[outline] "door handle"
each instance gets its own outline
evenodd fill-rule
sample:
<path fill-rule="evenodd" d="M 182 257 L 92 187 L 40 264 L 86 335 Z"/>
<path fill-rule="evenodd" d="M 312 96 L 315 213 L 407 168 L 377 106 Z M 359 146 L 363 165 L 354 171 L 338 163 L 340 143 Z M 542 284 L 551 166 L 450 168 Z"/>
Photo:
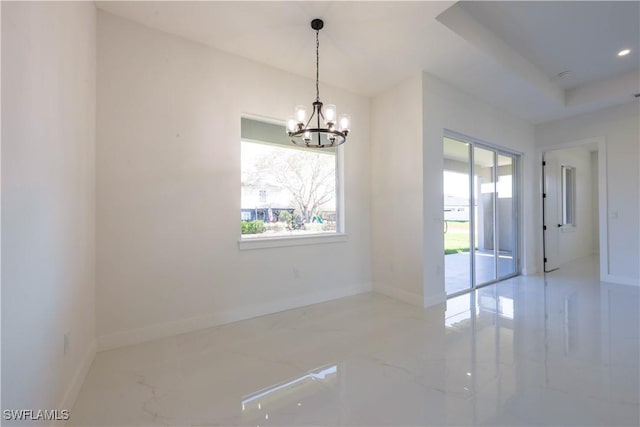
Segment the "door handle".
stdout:
<path fill-rule="evenodd" d="M 557 227 L 560 228 L 562 227 L 562 224 L 558 224 Z"/>

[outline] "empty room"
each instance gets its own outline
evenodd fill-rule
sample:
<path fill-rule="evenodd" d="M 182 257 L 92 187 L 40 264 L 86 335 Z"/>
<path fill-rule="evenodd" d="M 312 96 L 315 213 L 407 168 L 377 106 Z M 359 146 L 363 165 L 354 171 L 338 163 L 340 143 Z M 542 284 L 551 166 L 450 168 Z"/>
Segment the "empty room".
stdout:
<path fill-rule="evenodd" d="M 3 426 L 463 426 L 639 426 L 640 409 L 640 1 L 361 1 L 103 1 L 49 2 L 1 1 L 1 385 Z"/>

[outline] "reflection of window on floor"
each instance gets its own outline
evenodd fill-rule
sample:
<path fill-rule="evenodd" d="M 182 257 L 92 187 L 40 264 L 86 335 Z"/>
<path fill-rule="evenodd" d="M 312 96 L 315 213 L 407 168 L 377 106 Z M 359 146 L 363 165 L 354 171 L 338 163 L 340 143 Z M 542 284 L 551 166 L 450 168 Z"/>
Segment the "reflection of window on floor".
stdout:
<path fill-rule="evenodd" d="M 244 417 L 253 420 L 269 420 L 268 413 L 274 408 L 287 408 L 288 411 L 295 411 L 297 407 L 303 406 L 301 401 L 305 400 L 305 397 L 312 395 L 318 397 L 324 392 L 328 393 L 332 393 L 339 376 L 341 374 L 338 365 L 328 365 L 312 370 L 301 376 L 276 384 L 243 397 L 241 403 L 241 407 Z"/>
<path fill-rule="evenodd" d="M 246 119 L 242 119 L 241 162 L 241 204 L 242 238 L 274 237 L 326 233 L 335 233 L 337 228 L 336 167 L 336 149 L 316 150 L 294 146 L 288 139 L 283 126 Z"/>
<path fill-rule="evenodd" d="M 498 312 L 503 316 L 509 319 L 514 319 L 514 303 L 513 298 L 503 296 L 499 296 L 498 299 L 499 306 L 498 307 Z"/>

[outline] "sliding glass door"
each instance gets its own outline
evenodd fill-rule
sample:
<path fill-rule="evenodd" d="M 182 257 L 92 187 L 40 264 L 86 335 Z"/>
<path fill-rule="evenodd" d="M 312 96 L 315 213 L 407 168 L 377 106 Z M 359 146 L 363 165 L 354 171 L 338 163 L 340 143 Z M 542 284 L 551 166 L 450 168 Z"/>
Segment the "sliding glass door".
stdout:
<path fill-rule="evenodd" d="M 482 284 L 496 280 L 496 273 L 495 262 L 497 254 L 495 252 L 495 221 L 496 217 L 495 200 L 496 190 L 495 173 L 495 152 L 487 149 L 474 146 L 473 155 L 474 153 L 473 173 L 474 181 L 475 215 L 473 222 L 475 240 L 474 257 L 475 285 Z"/>
<path fill-rule="evenodd" d="M 518 273 L 517 268 L 516 250 L 517 248 L 517 200 L 514 193 L 516 189 L 515 180 L 516 162 L 517 158 L 513 155 L 497 154 L 497 205 L 499 222 L 498 224 L 499 228 L 497 238 L 498 272 L 498 278 L 503 278 L 512 276 Z"/>
<path fill-rule="evenodd" d="M 518 155 L 484 145 L 471 139 L 448 136 L 443 140 L 444 162 L 443 183 L 444 209 L 445 287 L 448 295 L 458 294 L 473 288 L 518 274 L 517 251 L 517 228 L 516 178 Z"/>
<path fill-rule="evenodd" d="M 470 187 L 471 189 L 471 148 L 470 144 L 449 138 L 444 138 L 444 171 L 443 175 L 444 189 L 444 231 L 445 279 L 447 294 L 456 293 L 472 288 L 471 274 L 470 249 L 472 245 L 472 234 L 471 219 L 472 209 Z"/>

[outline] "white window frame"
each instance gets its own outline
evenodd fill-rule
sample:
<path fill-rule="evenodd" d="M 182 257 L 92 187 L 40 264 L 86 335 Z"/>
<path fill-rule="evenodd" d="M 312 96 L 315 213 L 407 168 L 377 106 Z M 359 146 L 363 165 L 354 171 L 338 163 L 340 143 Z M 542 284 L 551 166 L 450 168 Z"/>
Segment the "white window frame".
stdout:
<path fill-rule="evenodd" d="M 238 242 L 238 246 L 240 250 L 247 250 L 271 248 L 308 245 L 325 244 L 345 242 L 349 239 L 345 229 L 344 169 L 344 145 L 341 145 L 336 148 L 335 154 L 336 186 L 336 192 L 335 196 L 336 204 L 336 232 L 325 233 L 256 238 L 243 238 L 241 233 Z M 252 115 L 243 115 L 242 119 L 252 120 L 282 126 L 285 139 L 285 123 L 281 121 Z M 245 137 L 241 137 L 241 141 L 275 145 L 277 144 Z M 292 144 L 291 149 L 301 149 Z"/>

